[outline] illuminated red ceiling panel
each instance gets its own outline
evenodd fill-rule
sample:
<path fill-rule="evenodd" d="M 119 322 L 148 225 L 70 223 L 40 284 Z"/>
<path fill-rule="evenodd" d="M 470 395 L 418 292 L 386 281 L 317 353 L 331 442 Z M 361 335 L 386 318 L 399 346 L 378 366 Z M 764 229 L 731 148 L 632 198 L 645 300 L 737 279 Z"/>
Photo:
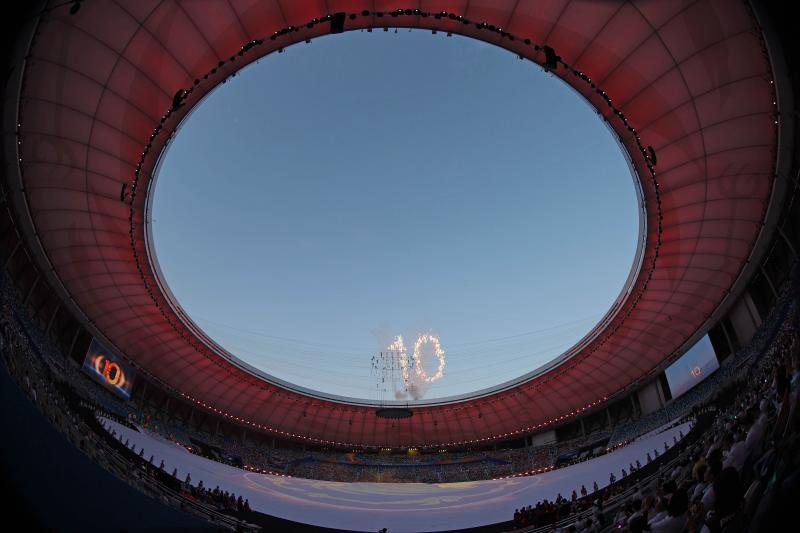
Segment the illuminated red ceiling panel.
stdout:
<path fill-rule="evenodd" d="M 38 238 L 63 285 L 94 327 L 142 368 L 174 389 L 230 414 L 284 433 L 333 442 L 384 445 L 446 444 L 524 431 L 608 397 L 650 372 L 698 330 L 725 297 L 745 263 L 759 232 L 771 190 L 776 150 L 776 110 L 771 71 L 758 25 L 744 2 L 712 1 L 597 2 L 590 0 L 509 0 L 392 2 L 347 0 L 258 0 L 124 1 L 84 2 L 76 15 L 69 15 L 69 5 L 54 7 L 41 18 L 26 64 L 19 109 L 21 167 L 27 202 Z M 546 61 L 545 44 L 561 58 L 554 71 L 584 95 L 608 120 L 631 155 L 646 198 L 648 231 L 642 269 L 624 306 L 594 340 L 560 366 L 510 390 L 459 403 L 418 408 L 408 420 L 377 419 L 373 408 L 311 398 L 263 381 L 211 351 L 173 311 L 158 286 L 144 248 L 143 212 L 150 173 L 167 138 L 191 106 L 223 79 L 249 62 L 286 45 L 330 33 L 333 22 L 323 18 L 338 11 L 347 13 L 343 29 L 404 26 L 449 31 L 495 43 L 540 64 Z M 183 105 L 161 122 L 179 89 L 190 90 Z M 657 157 L 654 178 L 640 149 L 652 145 Z M 137 194 L 119 200 L 123 183 Z"/>

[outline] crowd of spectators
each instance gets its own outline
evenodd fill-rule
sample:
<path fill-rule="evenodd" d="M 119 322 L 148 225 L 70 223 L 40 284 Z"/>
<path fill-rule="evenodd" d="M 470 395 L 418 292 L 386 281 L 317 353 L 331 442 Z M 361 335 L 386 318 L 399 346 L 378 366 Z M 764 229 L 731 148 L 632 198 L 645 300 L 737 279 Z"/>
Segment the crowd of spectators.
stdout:
<path fill-rule="evenodd" d="M 97 417 L 102 415 L 126 424 L 131 411 L 123 402 L 110 400 L 100 391 L 86 392 L 98 386 L 84 381 L 85 375 L 68 370 L 74 363 L 64 359 L 56 352 L 48 351 L 53 347 L 43 341 L 43 336 L 31 336 L 32 324 L 24 322 L 13 290 L 5 276 L 0 276 L 0 360 L 8 373 L 33 404 L 57 431 L 96 463 L 138 490 L 162 502 L 210 521 L 225 529 L 241 531 L 258 529 L 226 513 L 230 511 L 249 511 L 249 504 L 232 494 L 216 489 L 211 491 L 190 484 L 189 480 L 181 481 L 152 464 L 152 456 L 147 460 L 144 450 L 130 450 L 104 430 Z M 104 399 L 102 404 L 95 399 L 99 397 Z"/>
<path fill-rule="evenodd" d="M 792 530 L 782 521 L 791 519 L 791 505 L 800 495 L 800 418 L 797 406 L 800 395 L 800 338 L 796 297 L 792 296 L 771 332 L 763 330 L 754 342 L 769 341 L 758 349 L 748 345 L 741 360 L 733 362 L 725 382 L 716 381 L 715 390 L 691 411 L 708 421 L 708 427 L 676 448 L 676 455 L 669 461 L 653 461 L 659 468 L 645 477 L 634 474 L 611 483 L 607 488 L 585 491 L 583 487 L 569 498 L 559 497 L 552 502 L 546 500 L 516 511 L 513 518 L 515 525 L 525 531 L 598 533 L 608 531 L 679 533 L 729 533 Z"/>
<path fill-rule="evenodd" d="M 182 486 L 183 493 L 189 497 L 215 506 L 218 510 L 227 511 L 250 512 L 249 500 L 243 498 L 227 491 L 221 489 L 217 485 L 213 490 L 204 487 L 201 480 L 197 486 L 193 485 L 188 481 L 191 478 L 187 474 L 187 479 Z"/>
<path fill-rule="evenodd" d="M 164 419 L 156 412 L 138 413 L 134 418 L 137 424 L 187 448 L 213 459 L 258 471 L 314 479 L 348 482 L 358 481 L 439 483 L 491 479 L 532 473 L 576 463 L 606 452 L 605 440 L 611 432 L 599 431 L 587 436 L 556 443 L 507 449 L 494 450 L 425 452 L 413 454 L 399 453 L 387 454 L 357 450 L 351 452 L 306 450 L 302 448 L 276 448 L 192 428 L 177 420 Z M 582 447 L 601 438 L 603 445 L 569 461 L 557 462 L 558 455 L 564 452 Z M 206 455 L 201 448 L 191 443 L 203 442 L 226 453 Z M 236 456 L 242 463 L 232 463 L 224 456 Z"/>
<path fill-rule="evenodd" d="M 497 478 L 550 467 L 554 464 L 558 447 L 554 444 L 541 446 L 499 450 L 405 454 L 388 454 L 360 451 L 345 452 L 305 450 L 301 448 L 274 448 L 260 444 L 247 442 L 243 439 L 209 433 L 188 427 L 180 421 L 161 418 L 157 412 L 135 415 L 138 424 L 194 451 L 202 454 L 202 449 L 192 443 L 202 442 L 226 452 L 208 457 L 232 464 L 219 456 L 224 455 L 235 456 L 249 469 L 298 477 L 335 481 L 422 482 L 438 483 Z"/>
<path fill-rule="evenodd" d="M 319 479 L 386 482 L 420 482 L 435 483 L 468 481 L 512 474 L 510 463 L 472 453 L 472 457 L 460 460 L 449 458 L 447 463 L 438 463 L 430 458 L 426 458 L 428 462 L 399 462 L 396 457 L 394 462 L 380 463 L 367 462 L 358 463 L 331 462 L 330 458 L 319 459 L 307 458 L 290 463 L 287 473 L 292 476 Z"/>

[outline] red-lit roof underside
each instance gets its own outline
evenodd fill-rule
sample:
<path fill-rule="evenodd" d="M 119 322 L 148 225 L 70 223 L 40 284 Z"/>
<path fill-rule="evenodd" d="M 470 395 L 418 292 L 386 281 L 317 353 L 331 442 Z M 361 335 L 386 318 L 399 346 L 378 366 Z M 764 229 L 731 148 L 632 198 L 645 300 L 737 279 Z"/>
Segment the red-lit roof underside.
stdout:
<path fill-rule="evenodd" d="M 770 195 L 776 150 L 775 105 L 771 71 L 757 24 L 742 1 L 651 1 L 628 3 L 567 0 L 508 0 L 395 2 L 340 0 L 87 1 L 74 17 L 66 6 L 53 9 L 42 18 L 26 66 L 20 111 L 21 169 L 29 209 L 41 244 L 63 285 L 95 328 L 147 372 L 177 390 L 228 413 L 282 432 L 333 442 L 384 445 L 443 444 L 504 435 L 531 428 L 609 396 L 650 372 L 698 330 L 722 301 L 744 265 L 756 239 Z M 642 269 L 622 310 L 600 335 L 567 362 L 515 388 L 473 400 L 415 409 L 412 418 L 396 420 L 377 419 L 373 408 L 310 398 L 260 380 L 206 348 L 170 308 L 157 284 L 145 250 L 143 213 L 150 174 L 167 137 L 191 106 L 229 74 L 270 51 L 330 32 L 329 21 L 306 27 L 307 22 L 341 11 L 358 16 L 346 19 L 345 29 L 401 25 L 450 31 L 495 43 L 541 64 L 546 56 L 533 45 L 549 44 L 569 67 L 560 64 L 555 72 L 583 94 L 608 118 L 632 157 L 646 198 L 648 231 Z M 654 146 L 663 226 L 658 247 L 658 198 L 640 146 Z M 143 151 L 178 90 L 193 88 L 184 106 L 167 118 L 144 157 Z M 411 13 L 393 17 L 387 13 L 398 8 L 453 13 L 469 21 Z M 611 98 L 613 107 L 570 69 L 584 73 Z M 136 196 L 120 201 L 121 184 L 136 185 Z M 613 109 L 619 109 L 641 138 L 640 144 Z M 292 24 L 300 29 L 270 40 L 271 34 Z M 264 41 L 240 56 L 243 45 L 258 38 Z"/>

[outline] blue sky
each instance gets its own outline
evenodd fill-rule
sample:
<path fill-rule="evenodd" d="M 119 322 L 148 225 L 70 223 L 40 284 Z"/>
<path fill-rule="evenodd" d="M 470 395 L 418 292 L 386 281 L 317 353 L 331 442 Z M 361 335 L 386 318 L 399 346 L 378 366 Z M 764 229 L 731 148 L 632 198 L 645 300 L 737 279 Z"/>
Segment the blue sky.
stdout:
<path fill-rule="evenodd" d="M 424 331 L 438 334 L 446 359 L 444 377 L 424 388 L 426 399 L 470 392 L 517 377 L 549 361 L 580 339 L 610 307 L 626 280 L 634 258 L 638 233 L 638 209 L 630 170 L 612 135 L 592 108 L 561 81 L 511 53 L 477 41 L 420 31 L 358 32 L 322 38 L 261 59 L 218 88 L 186 120 L 165 156 L 156 185 L 152 223 L 157 256 L 167 281 L 182 306 L 209 335 L 242 360 L 284 380 L 329 393 L 371 399 L 396 399 L 377 383 L 369 361 L 398 334 L 410 345 Z M 422 350 L 422 367 L 429 373 L 437 368 L 430 344 Z"/>

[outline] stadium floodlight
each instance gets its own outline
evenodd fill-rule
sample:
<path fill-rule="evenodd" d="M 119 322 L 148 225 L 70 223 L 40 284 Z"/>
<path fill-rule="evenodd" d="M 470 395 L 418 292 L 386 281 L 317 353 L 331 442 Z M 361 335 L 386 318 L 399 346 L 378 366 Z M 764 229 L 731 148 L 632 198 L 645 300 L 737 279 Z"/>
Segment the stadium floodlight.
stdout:
<path fill-rule="evenodd" d="M 542 48 L 545 54 L 545 60 L 542 66 L 548 71 L 556 69 L 560 58 L 552 47 L 546 45 Z"/>
<path fill-rule="evenodd" d="M 346 12 L 337 12 L 331 17 L 331 21 L 330 34 L 339 34 L 344 32 L 344 27 Z"/>

